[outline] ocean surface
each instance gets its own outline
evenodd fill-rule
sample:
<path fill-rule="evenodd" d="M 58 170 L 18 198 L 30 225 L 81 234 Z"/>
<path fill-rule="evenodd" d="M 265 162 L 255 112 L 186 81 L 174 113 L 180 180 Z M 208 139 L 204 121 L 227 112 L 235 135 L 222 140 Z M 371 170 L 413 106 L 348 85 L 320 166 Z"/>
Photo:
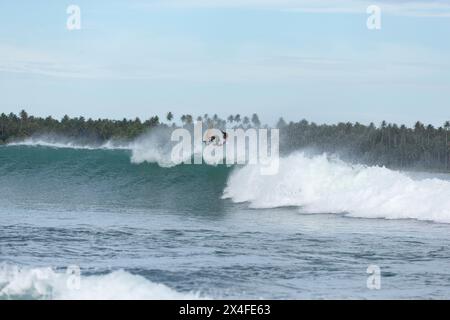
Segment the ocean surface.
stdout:
<path fill-rule="evenodd" d="M 0 147 L 0 299 L 113 299 L 120 298 L 143 299 L 331 299 L 338 298 L 369 299 L 450 298 L 450 176 L 445 174 L 416 173 L 412 174 L 383 168 L 349 164 L 326 155 L 308 156 L 300 152 L 281 158 L 279 174 L 272 176 L 261 176 L 257 166 L 168 165 L 163 151 L 134 146 L 122 147 L 106 145 L 93 147 L 30 141 Z M 371 265 L 379 266 L 381 272 L 379 289 L 369 289 L 367 268 Z"/>

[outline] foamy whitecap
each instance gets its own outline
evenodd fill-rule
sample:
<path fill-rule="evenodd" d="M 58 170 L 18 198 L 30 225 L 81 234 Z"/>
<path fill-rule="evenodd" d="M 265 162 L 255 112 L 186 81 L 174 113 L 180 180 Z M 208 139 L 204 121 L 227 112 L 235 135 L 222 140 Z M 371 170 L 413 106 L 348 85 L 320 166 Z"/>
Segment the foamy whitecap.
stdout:
<path fill-rule="evenodd" d="M 188 161 L 192 156 L 191 153 L 179 156 L 179 158 L 173 159 L 171 142 L 167 132 L 155 131 L 141 136 L 130 142 L 123 142 L 110 140 L 101 144 L 87 143 L 83 143 L 62 137 L 45 136 L 33 137 L 19 141 L 11 142 L 6 145 L 11 146 L 45 147 L 59 149 L 101 150 L 127 150 L 131 151 L 131 155 L 130 162 L 136 164 L 140 164 L 145 162 L 150 163 L 155 163 L 162 167 L 171 167 L 184 161 Z"/>
<path fill-rule="evenodd" d="M 95 150 L 99 149 L 116 150 L 127 150 L 131 148 L 128 144 L 110 141 L 98 145 L 92 144 L 84 144 L 77 142 L 60 138 L 61 139 L 37 138 L 28 138 L 21 141 L 11 142 L 6 145 L 11 146 L 37 146 L 53 148 L 64 149 L 76 149 Z"/>
<path fill-rule="evenodd" d="M 279 173 L 273 176 L 265 176 L 260 174 L 260 168 L 256 165 L 250 165 L 234 170 L 229 179 L 222 198 L 228 198 L 235 202 L 249 202 L 250 206 L 256 208 L 269 208 L 287 206 L 298 206 L 303 213 L 345 213 L 349 216 L 371 218 L 401 219 L 405 218 L 450 223 L 450 181 L 434 178 L 417 180 L 412 178 L 405 173 L 375 166 L 351 165 L 337 159 L 330 159 L 325 155 L 309 157 L 302 153 L 297 153 L 281 159 Z"/>
<path fill-rule="evenodd" d="M 125 142 L 110 140 L 101 144 L 83 143 L 62 137 L 54 136 L 44 136 L 32 137 L 19 141 L 11 142 L 6 145 L 11 146 L 45 147 L 59 149 L 103 150 L 127 150 L 131 151 L 130 161 L 134 164 L 149 163 L 155 163 L 164 168 L 176 166 L 181 163 L 189 163 L 194 155 L 200 155 L 202 158 L 203 145 L 194 145 L 192 149 L 187 152 L 183 152 L 179 154 L 173 152 L 173 148 L 175 143 L 170 140 L 170 131 L 164 130 L 153 130 L 153 131 L 142 135 L 129 142 Z M 223 158 L 216 159 L 214 163 L 208 162 L 203 159 L 203 163 L 213 165 L 217 165 L 223 162 Z"/>
<path fill-rule="evenodd" d="M 198 299 L 203 298 L 197 293 L 190 292 L 186 293 L 179 292 L 163 284 L 152 282 L 141 276 L 135 275 L 122 270 L 115 271 L 108 274 L 102 275 L 82 276 L 78 284 L 75 286 L 71 275 L 64 272 L 58 272 L 49 267 L 43 268 L 24 268 L 16 266 L 6 265 L 0 265 L 0 299 L 54 299 L 58 300 L 73 299 L 154 299 Z"/>

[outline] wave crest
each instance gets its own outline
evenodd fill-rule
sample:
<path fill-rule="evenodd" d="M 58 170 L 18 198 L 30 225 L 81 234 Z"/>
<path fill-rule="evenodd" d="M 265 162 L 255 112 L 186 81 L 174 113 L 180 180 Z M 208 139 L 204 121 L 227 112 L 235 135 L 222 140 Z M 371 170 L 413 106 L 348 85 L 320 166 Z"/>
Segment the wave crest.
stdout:
<path fill-rule="evenodd" d="M 103 275 L 81 276 L 79 287 L 72 287 L 68 284 L 70 275 L 63 272 L 58 272 L 49 267 L 39 268 L 25 268 L 8 265 L 0 266 L 0 299 L 54 299 L 58 300 L 73 299 L 79 300 L 88 299 L 149 299 L 153 300 L 162 299 L 200 299 L 199 294 L 193 293 L 182 293 L 174 290 L 163 284 L 152 282 L 141 276 L 135 275 L 122 270 L 115 271 L 108 274 Z"/>
<path fill-rule="evenodd" d="M 280 159 L 279 174 L 272 176 L 260 175 L 258 166 L 249 165 L 235 170 L 231 175 L 224 191 L 223 198 L 228 198 L 235 202 L 249 202 L 252 208 L 268 208 L 288 206 L 298 206 L 303 213 L 344 213 L 350 216 L 367 218 L 408 219 L 426 220 L 438 222 L 450 223 L 450 181 L 434 178 L 416 180 L 404 173 L 377 166 L 350 165 L 338 159 L 329 158 L 325 155 L 309 157 L 302 152 Z"/>
<path fill-rule="evenodd" d="M 46 147 L 60 149 L 72 149 L 95 150 L 126 150 L 130 149 L 130 145 L 128 143 L 124 143 L 112 141 L 108 141 L 102 144 L 84 143 L 62 138 L 36 137 L 28 138 L 21 141 L 11 142 L 6 145 L 11 146 L 27 146 Z"/>
<path fill-rule="evenodd" d="M 172 148 L 174 144 L 170 139 L 170 130 L 159 129 L 142 135 L 132 141 L 127 142 L 111 140 L 101 143 L 85 142 L 59 136 L 49 136 L 45 135 L 27 138 L 23 140 L 8 143 L 7 146 L 48 147 L 46 148 L 63 149 L 96 150 L 126 150 L 131 152 L 130 160 L 132 164 L 151 163 L 155 163 L 162 167 L 172 167 L 179 163 L 189 160 L 194 154 L 182 155 L 172 160 Z"/>

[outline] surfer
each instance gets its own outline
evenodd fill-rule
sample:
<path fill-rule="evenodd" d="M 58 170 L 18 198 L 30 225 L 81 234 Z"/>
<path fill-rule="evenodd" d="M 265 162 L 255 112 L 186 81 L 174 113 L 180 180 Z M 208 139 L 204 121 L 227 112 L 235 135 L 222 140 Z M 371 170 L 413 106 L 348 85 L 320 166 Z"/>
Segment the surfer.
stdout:
<path fill-rule="evenodd" d="M 216 139 L 216 136 L 214 135 L 212 136 L 211 136 L 208 142 L 210 143 L 214 143 Z"/>
<path fill-rule="evenodd" d="M 220 130 L 222 134 L 222 141 L 220 141 L 220 137 L 216 135 L 213 135 L 209 136 L 205 142 L 209 144 L 212 143 L 214 143 L 218 145 L 222 145 L 226 143 L 226 138 L 227 140 L 228 135 L 225 131 L 221 130 Z"/>

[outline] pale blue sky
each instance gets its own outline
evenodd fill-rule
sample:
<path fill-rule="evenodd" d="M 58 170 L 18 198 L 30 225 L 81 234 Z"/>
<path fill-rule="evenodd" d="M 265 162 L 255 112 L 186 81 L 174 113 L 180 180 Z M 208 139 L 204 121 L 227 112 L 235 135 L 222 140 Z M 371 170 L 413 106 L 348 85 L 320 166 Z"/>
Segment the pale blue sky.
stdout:
<path fill-rule="evenodd" d="M 221 115 L 258 113 L 264 122 L 274 123 L 279 116 L 296 121 L 305 118 L 319 123 L 343 121 L 378 122 L 384 120 L 411 125 L 416 120 L 439 125 L 450 118 L 450 1 L 404 1 L 314 0 L 215 0 L 49 1 L 0 1 L 0 112 L 18 112 L 22 107 L 36 115 L 103 117 L 110 118 L 164 116 L 167 111 L 173 111 L 177 118 L 186 112 L 195 115 L 207 113 Z M 368 30 L 366 9 L 369 4 L 380 4 L 382 11 L 382 29 L 378 31 Z M 82 30 L 73 31 L 66 30 L 66 7 L 71 4 L 80 5 Z"/>

